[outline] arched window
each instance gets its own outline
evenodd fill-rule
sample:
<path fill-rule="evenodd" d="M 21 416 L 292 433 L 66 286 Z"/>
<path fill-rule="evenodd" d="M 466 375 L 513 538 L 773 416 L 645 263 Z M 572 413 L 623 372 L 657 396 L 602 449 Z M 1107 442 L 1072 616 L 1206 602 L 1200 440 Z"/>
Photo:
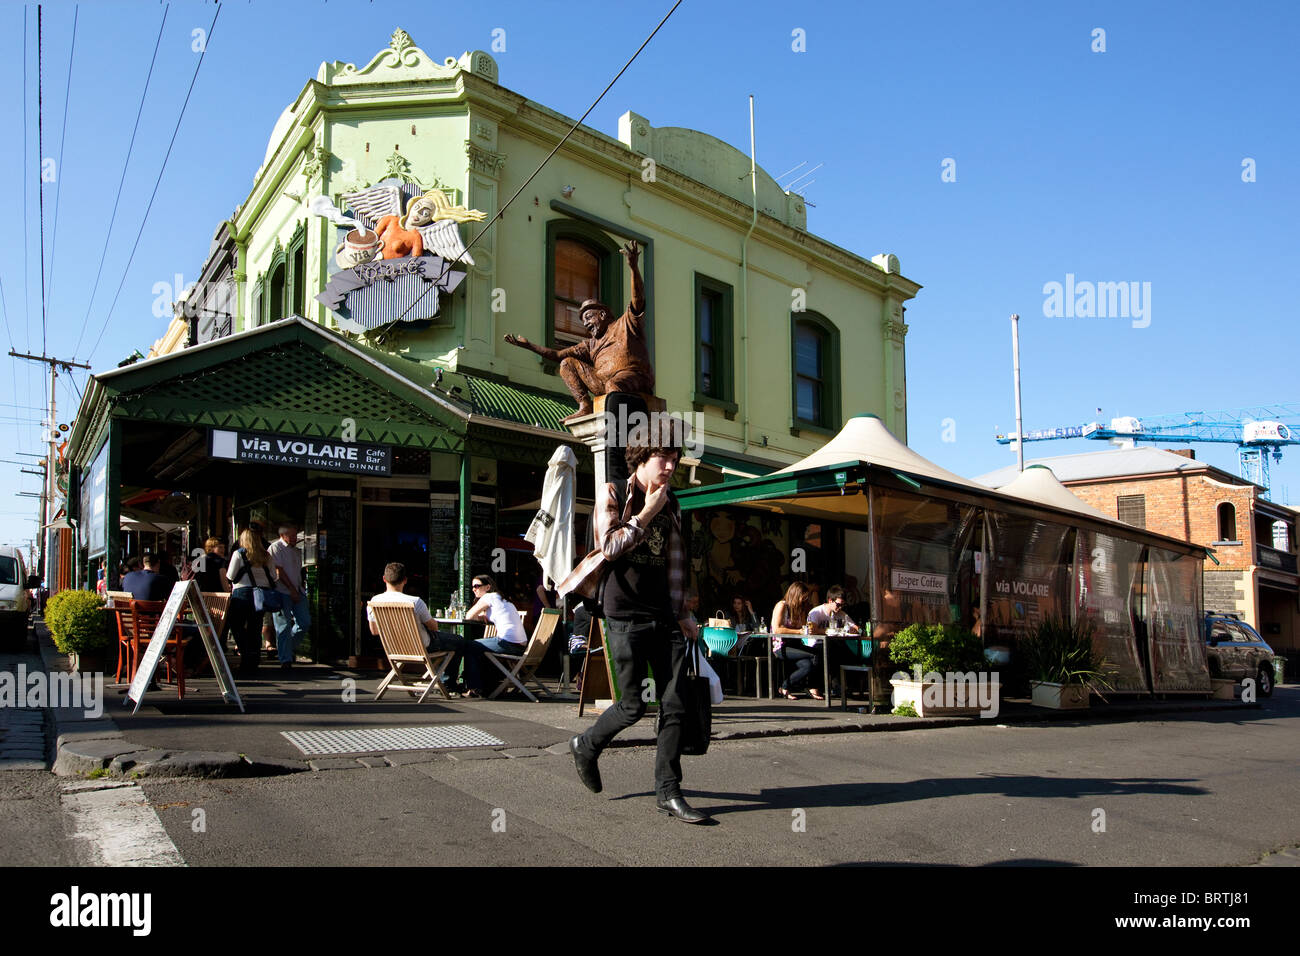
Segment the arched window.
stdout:
<path fill-rule="evenodd" d="M 1219 541 L 1237 541 L 1235 508 L 1233 504 L 1225 502 L 1218 505 L 1218 521 Z"/>
<path fill-rule="evenodd" d="M 273 322 L 285 317 L 286 267 L 282 260 L 271 272 L 269 280 L 269 310 L 268 321 Z"/>
<path fill-rule="evenodd" d="M 828 319 L 814 312 L 792 313 L 793 416 L 795 429 L 804 428 L 834 432 L 840 427 L 840 390 L 838 330 Z"/>
<path fill-rule="evenodd" d="M 617 318 L 627 305 L 623 295 L 624 264 L 617 243 L 601 229 L 587 223 L 570 219 L 558 219 L 547 223 L 547 289 L 549 305 L 546 332 L 549 346 L 561 348 L 586 338 L 587 333 L 580 320 L 578 308 L 583 300 L 592 299 L 604 302 Z"/>

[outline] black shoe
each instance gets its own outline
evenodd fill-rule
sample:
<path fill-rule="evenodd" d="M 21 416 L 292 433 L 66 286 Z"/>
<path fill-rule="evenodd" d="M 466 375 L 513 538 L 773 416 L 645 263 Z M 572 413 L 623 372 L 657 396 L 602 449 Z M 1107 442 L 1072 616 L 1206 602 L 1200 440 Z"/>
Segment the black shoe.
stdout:
<path fill-rule="evenodd" d="M 569 743 L 569 748 L 574 757 L 576 769 L 581 782 L 593 793 L 600 793 L 603 788 L 599 770 L 596 758 L 587 758 L 579 751 L 580 736 L 574 736 Z"/>
<path fill-rule="evenodd" d="M 280 671 L 283 673 L 288 673 L 292 671 L 292 663 L 288 662 L 282 662 L 280 665 Z"/>
<path fill-rule="evenodd" d="M 684 822 L 692 824 L 700 824 L 710 820 L 707 816 L 689 806 L 683 798 L 677 797 L 669 799 L 656 799 L 656 806 L 658 811 L 668 814 Z"/>

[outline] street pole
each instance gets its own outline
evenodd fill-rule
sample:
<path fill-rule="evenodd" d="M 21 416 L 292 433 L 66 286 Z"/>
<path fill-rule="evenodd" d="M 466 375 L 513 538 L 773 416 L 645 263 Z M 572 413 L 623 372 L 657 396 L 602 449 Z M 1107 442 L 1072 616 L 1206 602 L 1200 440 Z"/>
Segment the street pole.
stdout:
<path fill-rule="evenodd" d="M 56 414 L 56 385 L 58 368 L 70 373 L 73 368 L 90 369 L 90 365 L 43 355 L 33 355 L 17 352 L 11 348 L 9 356 L 48 364 L 50 371 L 50 389 L 48 415 L 48 450 L 45 463 L 45 477 L 43 481 L 40 505 L 40 524 L 38 539 L 40 549 L 37 573 L 41 576 L 47 588 L 51 586 L 51 582 L 45 579 L 48 572 L 49 533 L 48 525 L 52 517 L 57 494 L 56 471 L 58 428 Z"/>
<path fill-rule="evenodd" d="M 1013 365 L 1016 423 L 1016 442 L 1018 466 L 1018 472 L 1024 472 L 1023 431 L 1023 424 L 1021 403 L 1020 364 L 1018 329 L 1019 314 L 1010 315 L 1012 325 Z"/>

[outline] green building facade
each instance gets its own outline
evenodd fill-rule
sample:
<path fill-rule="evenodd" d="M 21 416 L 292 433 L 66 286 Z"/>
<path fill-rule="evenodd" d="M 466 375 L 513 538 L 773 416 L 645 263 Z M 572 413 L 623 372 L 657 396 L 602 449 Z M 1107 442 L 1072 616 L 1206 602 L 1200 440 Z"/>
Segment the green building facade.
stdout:
<path fill-rule="evenodd" d="M 529 598 L 538 573 L 520 538 L 534 514 L 547 458 L 565 440 L 579 453 L 579 499 L 593 497 L 590 456 L 559 423 L 575 405 L 546 362 L 502 341 L 507 331 L 553 347 L 577 341 L 576 303 L 593 296 L 621 313 L 630 294 L 620 244 L 639 241 L 657 393 L 672 411 L 690 415 L 703 451 L 692 477 L 705 483 L 768 472 L 809 455 L 854 414 L 875 413 L 900 438 L 907 436 L 903 305 L 919 291 L 890 254 L 866 259 L 810 234 L 803 197 L 786 192 L 745 154 L 702 132 L 663 126 L 628 111 L 613 138 L 574 122 L 500 85 L 497 62 L 481 50 L 436 62 L 400 30 L 367 64 L 324 63 L 275 123 L 251 192 L 216 232 L 199 283 L 176 308 L 194 322 L 189 347 L 93 377 L 70 443 L 78 480 L 70 502 L 78 521 L 79 572 L 83 583 L 106 565 L 112 582 L 123 547 L 121 502 L 147 489 L 188 497 L 190 538 L 232 537 L 251 520 L 300 525 L 317 613 L 312 650 L 326 660 L 375 653 L 363 624 L 364 600 L 379 589 L 383 564 L 397 557 L 415 569 L 411 588 L 439 608 L 477 572 L 491 570 Z M 357 216 L 357 198 L 391 192 L 403 202 L 421 195 L 455 211 L 437 261 L 423 276 L 385 274 L 330 308 L 322 301 L 340 276 L 339 246 L 351 228 L 330 220 Z M 234 442 L 256 442 L 366 446 L 384 466 L 373 471 L 291 454 L 279 461 L 230 458 Z M 563 144 L 503 215 L 504 206 L 563 139 Z"/>

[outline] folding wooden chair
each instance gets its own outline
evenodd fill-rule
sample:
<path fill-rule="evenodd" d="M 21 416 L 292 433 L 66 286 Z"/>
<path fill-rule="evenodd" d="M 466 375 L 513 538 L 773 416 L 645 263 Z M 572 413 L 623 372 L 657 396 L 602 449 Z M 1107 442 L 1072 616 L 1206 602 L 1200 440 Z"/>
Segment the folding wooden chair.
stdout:
<path fill-rule="evenodd" d="M 530 682 L 539 688 L 548 697 L 554 696 L 534 676 L 537 668 L 542 662 L 560 621 L 561 614 L 558 609 L 544 609 L 523 654 L 515 655 L 485 651 L 484 656 L 502 672 L 504 678 L 488 697 L 493 700 L 512 684 L 517 688 L 532 702 L 538 701 L 525 685 Z"/>
<path fill-rule="evenodd" d="M 436 689 L 445 698 L 450 699 L 440 680 L 443 670 L 454 655 L 452 651 L 429 651 L 421 636 L 429 634 L 416 618 L 413 605 L 405 601 L 385 600 L 381 597 L 367 603 L 373 611 L 381 642 L 390 663 L 390 672 L 376 690 L 375 701 L 381 699 L 393 682 L 398 681 L 394 689 L 420 695 L 418 703 L 422 703 L 432 690 Z M 409 680 L 413 674 L 404 670 L 411 665 L 424 668 L 418 681 Z"/>

